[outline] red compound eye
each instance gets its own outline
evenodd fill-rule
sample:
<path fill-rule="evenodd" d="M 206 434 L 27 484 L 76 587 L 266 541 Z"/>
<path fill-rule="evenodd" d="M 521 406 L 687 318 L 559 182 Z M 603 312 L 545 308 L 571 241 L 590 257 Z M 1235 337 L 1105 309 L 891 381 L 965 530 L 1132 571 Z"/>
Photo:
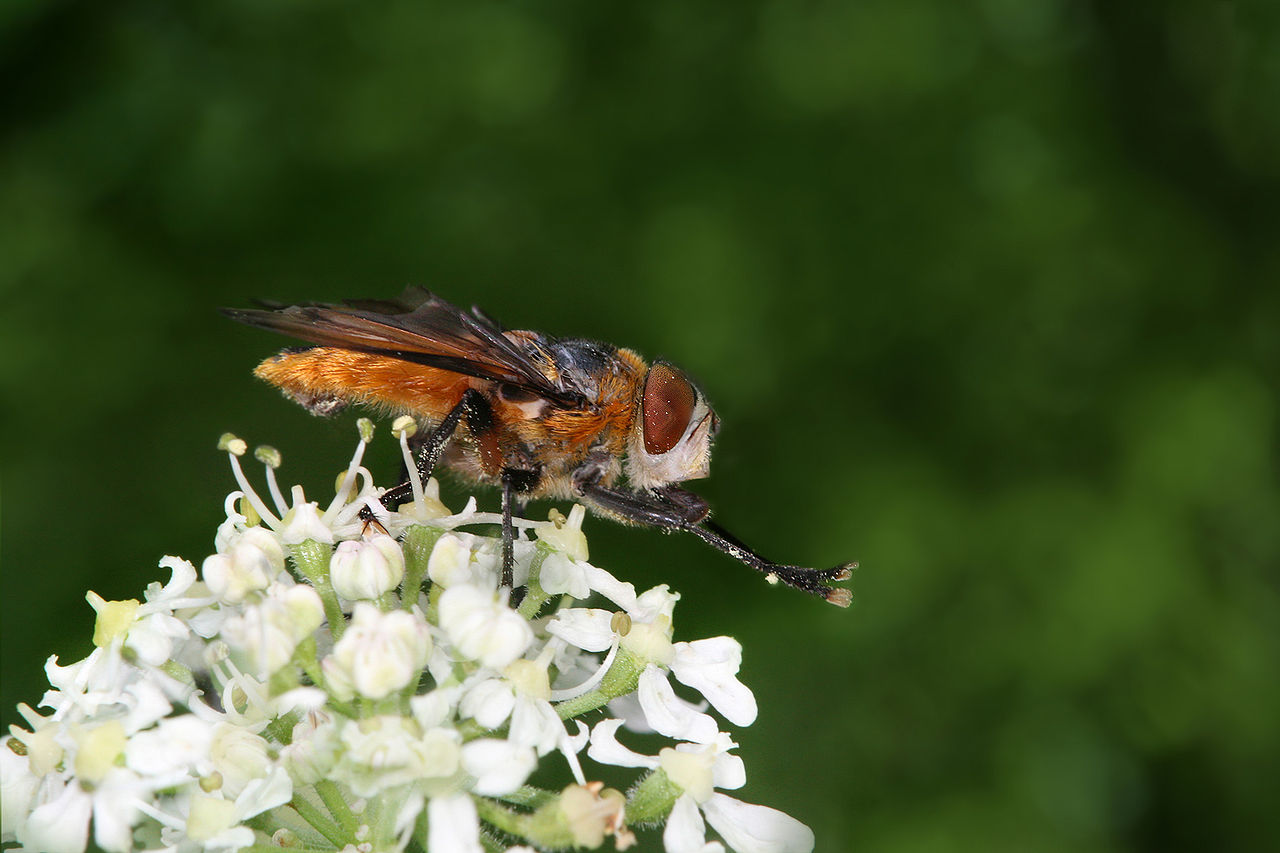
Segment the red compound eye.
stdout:
<path fill-rule="evenodd" d="M 657 363 L 648 371 L 642 401 L 644 447 L 647 452 L 654 455 L 665 453 L 673 448 L 685 433 L 692 418 L 697 396 L 694 387 L 681 373 L 667 365 Z"/>

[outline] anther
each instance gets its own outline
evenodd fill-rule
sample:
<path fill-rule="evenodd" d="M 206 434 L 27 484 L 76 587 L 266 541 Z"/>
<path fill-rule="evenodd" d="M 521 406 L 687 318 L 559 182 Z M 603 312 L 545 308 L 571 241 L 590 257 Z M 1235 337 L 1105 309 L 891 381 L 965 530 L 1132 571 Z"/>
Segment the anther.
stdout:
<path fill-rule="evenodd" d="M 247 443 L 233 434 L 228 432 L 220 436 L 217 446 L 219 450 L 230 453 L 236 456 L 242 456 L 247 450 Z"/>
<path fill-rule="evenodd" d="M 282 455 L 276 448 L 266 445 L 261 445 L 255 449 L 254 454 L 255 459 L 270 468 L 275 469 L 279 468 L 282 463 Z"/>

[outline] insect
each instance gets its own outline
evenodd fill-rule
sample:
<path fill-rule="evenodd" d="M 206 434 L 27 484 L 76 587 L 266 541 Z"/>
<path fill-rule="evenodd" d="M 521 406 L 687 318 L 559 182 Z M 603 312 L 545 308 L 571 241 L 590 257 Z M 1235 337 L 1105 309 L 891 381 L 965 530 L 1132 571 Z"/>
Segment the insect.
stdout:
<path fill-rule="evenodd" d="M 532 331 L 506 330 L 477 307 L 467 312 L 420 288 L 409 288 L 396 300 L 349 300 L 342 303 L 264 304 L 263 309 L 222 309 L 233 320 L 307 341 L 315 346 L 285 350 L 263 361 L 254 372 L 316 415 L 332 415 L 352 403 L 414 416 L 421 424 L 414 460 L 424 481 L 441 464 L 472 482 L 497 486 L 502 490 L 504 586 L 512 587 L 512 510 L 525 499 L 544 498 L 579 500 L 597 513 L 624 523 L 688 532 L 776 581 L 803 590 L 844 608 L 851 602 L 850 592 L 830 584 L 848 579 L 855 563 L 822 570 L 775 563 L 765 559 L 712 520 L 707 502 L 676 484 L 708 476 L 711 447 L 720 422 L 697 386 L 678 368 L 661 360 L 650 365 L 630 350 L 584 339 L 558 339 Z M 382 494 L 382 504 L 392 509 L 412 496 L 408 481 Z"/>

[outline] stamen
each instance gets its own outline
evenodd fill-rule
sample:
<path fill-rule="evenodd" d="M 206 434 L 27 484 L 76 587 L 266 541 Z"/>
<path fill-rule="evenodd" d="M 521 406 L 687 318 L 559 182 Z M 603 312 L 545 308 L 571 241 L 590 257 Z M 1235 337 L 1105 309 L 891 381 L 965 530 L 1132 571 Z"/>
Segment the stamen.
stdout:
<path fill-rule="evenodd" d="M 368 492 L 373 491 L 373 476 L 366 468 L 360 467 L 355 473 L 355 496 L 348 502 L 341 505 L 335 515 L 331 519 L 326 511 L 325 520 L 329 526 L 334 527 L 351 522 L 356 515 L 372 500 L 376 501 L 376 496 L 360 498 Z M 346 473 L 340 475 L 345 477 Z"/>
<path fill-rule="evenodd" d="M 587 783 L 577 755 L 572 748 L 571 739 L 566 726 L 560 736 L 559 749 L 565 757 L 577 784 L 585 787 Z"/>
<path fill-rule="evenodd" d="M 321 516 L 327 521 L 334 513 L 347 504 L 350 486 L 355 482 L 354 476 L 361 463 L 365 449 L 372 436 L 372 422 L 362 418 L 357 425 L 360 432 L 360 440 L 346 470 L 340 479 L 339 486 L 333 499 Z M 370 438 L 366 439 L 366 432 Z"/>
<path fill-rule="evenodd" d="M 608 653 L 601 665 L 587 680 L 574 687 L 551 691 L 550 696 L 551 701 L 562 701 L 575 698 L 588 692 L 596 687 L 603 679 L 611 666 L 619 647 L 619 639 L 615 637 Z"/>
<path fill-rule="evenodd" d="M 247 448 L 246 442 L 227 432 L 219 441 L 219 448 L 227 452 L 233 469 L 233 475 L 244 494 L 245 498 L 269 526 L 279 525 L 279 519 L 274 515 L 249 483 L 243 471 L 239 461 L 239 456 L 243 454 Z"/>
<path fill-rule="evenodd" d="M 416 421 L 410 416 L 404 415 L 395 420 L 392 425 L 393 434 L 397 436 L 399 441 L 412 489 L 414 502 L 420 502 L 423 497 L 423 487 L 420 473 L 408 445 L 408 439 L 416 433 L 417 427 Z"/>
<path fill-rule="evenodd" d="M 255 458 L 264 464 L 269 491 L 280 515 L 283 516 L 288 510 L 274 472 L 282 464 L 282 457 L 279 451 L 272 447 L 265 445 L 260 445 L 254 452 Z"/>

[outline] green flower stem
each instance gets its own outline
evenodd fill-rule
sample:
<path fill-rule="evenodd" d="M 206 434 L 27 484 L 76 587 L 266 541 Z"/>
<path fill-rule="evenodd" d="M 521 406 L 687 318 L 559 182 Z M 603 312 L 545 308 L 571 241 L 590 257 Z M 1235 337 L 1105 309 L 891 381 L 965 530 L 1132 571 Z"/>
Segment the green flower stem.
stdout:
<path fill-rule="evenodd" d="M 528 785 L 524 785 L 516 791 L 498 798 L 504 802 L 532 809 L 539 808 L 557 797 L 558 793 Z"/>
<path fill-rule="evenodd" d="M 562 719 L 570 719 L 603 706 L 614 698 L 633 692 L 637 687 L 639 677 L 645 666 L 645 661 L 639 660 L 624 649 L 620 649 L 611 667 L 604 677 L 599 686 L 577 697 L 555 704 L 556 711 Z"/>
<path fill-rule="evenodd" d="M 304 639 L 295 650 L 294 659 L 301 667 L 313 684 L 322 688 L 329 692 L 325 683 L 325 679 L 318 658 L 318 652 L 315 636 L 311 635 Z"/>
<path fill-rule="evenodd" d="M 315 783 L 315 789 L 330 812 L 336 819 L 343 832 L 350 838 L 354 838 L 356 832 L 359 826 L 359 822 L 348 806 L 336 783 L 330 780 L 321 780 Z"/>
<path fill-rule="evenodd" d="M 433 584 L 428 591 L 428 602 L 426 615 L 426 619 L 429 624 L 435 625 L 439 624 L 438 616 L 439 600 L 443 592 L 443 587 L 437 584 Z"/>
<path fill-rule="evenodd" d="M 535 554 L 531 562 L 525 597 L 517 609 L 518 614 L 527 620 L 533 618 L 551 596 L 544 592 L 539 582 L 541 568 L 545 560 L 552 552 L 551 548 L 543 542 L 539 542 L 536 547 Z"/>
<path fill-rule="evenodd" d="M 484 821 L 504 832 L 514 836 L 527 839 L 527 833 L 531 816 L 527 814 L 521 814 L 509 809 L 494 801 L 483 797 L 473 797 L 479 817 Z"/>
<path fill-rule="evenodd" d="M 342 848 L 353 839 L 343 833 L 342 829 L 327 816 L 321 809 L 310 802 L 306 797 L 300 795 L 294 797 L 290 804 L 299 815 L 312 827 L 338 848 Z"/>
<path fill-rule="evenodd" d="M 260 843 L 239 849 L 241 853 L 281 853 L 281 851 L 286 849 L 292 853 L 335 853 L 330 849 L 295 847 L 283 848 L 273 844 L 260 845 Z"/>
<path fill-rule="evenodd" d="M 629 825 L 642 825 L 661 821 L 669 814 L 679 796 L 683 794 L 683 790 L 672 782 L 662 769 L 657 769 L 644 778 L 631 792 L 626 805 L 626 820 Z"/>
<path fill-rule="evenodd" d="M 402 584 L 402 607 L 407 610 L 412 608 L 418 601 L 418 592 L 426 578 L 430 556 L 437 542 L 443 533 L 443 529 L 421 525 L 413 525 L 407 531 L 402 541 L 402 545 L 405 558 L 405 574 Z"/>
<path fill-rule="evenodd" d="M 562 850 L 574 846 L 575 840 L 559 805 L 559 797 L 553 797 L 535 812 L 529 813 L 516 812 L 491 799 L 476 796 L 475 801 L 478 814 L 483 821 L 510 835 L 522 838 L 541 850 Z"/>
<path fill-rule="evenodd" d="M 332 636 L 335 641 L 340 638 L 346 626 L 346 622 L 339 603 L 337 595 L 330 582 L 329 575 L 329 566 L 332 549 L 329 545 L 312 540 L 308 540 L 291 547 L 291 554 L 298 569 L 313 586 L 321 598 Z"/>

